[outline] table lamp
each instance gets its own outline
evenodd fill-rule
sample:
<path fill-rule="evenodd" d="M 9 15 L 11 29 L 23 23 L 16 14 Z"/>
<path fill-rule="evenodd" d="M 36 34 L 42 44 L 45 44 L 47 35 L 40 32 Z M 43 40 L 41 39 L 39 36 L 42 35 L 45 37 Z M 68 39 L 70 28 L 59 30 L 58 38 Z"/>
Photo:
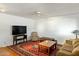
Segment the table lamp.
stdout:
<path fill-rule="evenodd" d="M 72 33 L 76 35 L 76 39 L 77 39 L 79 34 L 79 30 L 74 30 Z"/>

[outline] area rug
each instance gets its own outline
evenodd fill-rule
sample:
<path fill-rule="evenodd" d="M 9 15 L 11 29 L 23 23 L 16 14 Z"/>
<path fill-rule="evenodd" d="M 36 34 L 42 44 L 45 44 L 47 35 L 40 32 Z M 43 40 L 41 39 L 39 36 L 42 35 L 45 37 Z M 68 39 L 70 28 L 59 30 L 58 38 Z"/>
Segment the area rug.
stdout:
<path fill-rule="evenodd" d="M 48 54 L 41 52 L 38 51 L 38 43 L 40 42 L 37 41 L 35 42 L 29 42 L 17 45 L 14 46 L 10 46 L 9 48 L 24 55 L 25 56 L 48 56 Z M 56 56 L 56 52 L 58 51 L 58 47 L 56 50 L 51 50 L 51 52 L 50 56 Z"/>

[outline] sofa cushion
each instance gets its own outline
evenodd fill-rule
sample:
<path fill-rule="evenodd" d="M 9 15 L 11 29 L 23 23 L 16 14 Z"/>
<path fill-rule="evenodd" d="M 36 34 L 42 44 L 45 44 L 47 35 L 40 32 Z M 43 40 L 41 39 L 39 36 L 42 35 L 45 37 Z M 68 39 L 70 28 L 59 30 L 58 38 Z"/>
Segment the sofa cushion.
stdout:
<path fill-rule="evenodd" d="M 74 39 L 73 42 L 74 45 L 76 43 L 79 42 L 79 39 Z"/>
<path fill-rule="evenodd" d="M 77 48 L 75 47 L 79 46 L 79 39 L 75 39 L 74 41 L 73 39 L 73 48 Z"/>
<path fill-rule="evenodd" d="M 36 41 L 40 39 L 37 37 L 32 37 L 32 41 Z"/>
<path fill-rule="evenodd" d="M 64 43 L 71 45 L 72 45 L 72 41 L 74 40 L 66 40 L 66 42 Z"/>
<path fill-rule="evenodd" d="M 59 56 L 71 56 L 73 54 L 71 52 L 64 50 L 59 50 L 56 55 Z"/>
<path fill-rule="evenodd" d="M 62 45 L 64 46 L 60 48 L 63 50 L 67 50 L 66 51 L 72 52 L 73 48 L 73 46 L 68 44 L 64 44 L 66 45 Z"/>
<path fill-rule="evenodd" d="M 79 46 L 79 43 L 77 43 L 73 45 L 73 48 L 77 48 L 75 47 Z"/>
<path fill-rule="evenodd" d="M 77 47 L 73 49 L 72 54 L 76 56 L 79 56 L 79 46 L 77 46 Z"/>

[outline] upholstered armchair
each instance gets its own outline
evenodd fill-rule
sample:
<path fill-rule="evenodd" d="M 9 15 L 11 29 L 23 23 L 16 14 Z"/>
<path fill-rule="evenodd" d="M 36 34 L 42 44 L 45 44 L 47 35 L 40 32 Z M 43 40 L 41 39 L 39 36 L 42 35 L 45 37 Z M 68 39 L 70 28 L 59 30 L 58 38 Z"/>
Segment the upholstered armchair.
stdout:
<path fill-rule="evenodd" d="M 39 37 L 37 32 L 32 32 L 30 38 L 32 41 L 35 41 L 39 40 Z"/>

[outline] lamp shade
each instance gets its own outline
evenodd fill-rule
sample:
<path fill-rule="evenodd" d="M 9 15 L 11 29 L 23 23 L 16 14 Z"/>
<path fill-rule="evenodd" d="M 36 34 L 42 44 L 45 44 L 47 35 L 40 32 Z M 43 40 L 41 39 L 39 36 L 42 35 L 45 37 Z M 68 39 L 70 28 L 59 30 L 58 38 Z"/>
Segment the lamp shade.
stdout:
<path fill-rule="evenodd" d="M 71 33 L 79 35 L 79 30 L 75 30 Z"/>

